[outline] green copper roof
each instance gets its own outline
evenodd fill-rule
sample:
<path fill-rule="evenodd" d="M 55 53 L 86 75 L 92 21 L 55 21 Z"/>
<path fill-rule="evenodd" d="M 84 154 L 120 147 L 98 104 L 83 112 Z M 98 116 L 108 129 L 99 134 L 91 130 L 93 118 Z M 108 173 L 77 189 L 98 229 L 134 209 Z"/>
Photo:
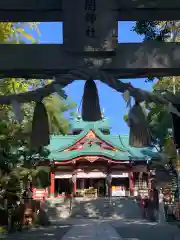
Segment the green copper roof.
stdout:
<path fill-rule="evenodd" d="M 83 129 L 90 125 L 98 129 L 110 129 L 111 127 L 110 128 L 110 123 L 108 119 L 106 118 L 102 119 L 101 121 L 91 122 L 86 122 L 81 119 L 80 117 L 79 119 L 75 119 L 71 120 L 70 124 L 72 129 Z"/>
<path fill-rule="evenodd" d="M 51 142 L 48 148 L 51 153 L 48 158 L 52 160 L 60 161 L 69 160 L 81 156 L 93 156 L 95 155 L 104 156 L 113 160 L 135 160 L 139 161 L 144 160 L 151 158 L 158 158 L 158 153 L 154 152 L 152 148 L 135 148 L 129 146 L 129 135 L 105 135 L 100 131 L 101 127 L 98 127 L 103 123 L 96 124 L 99 122 L 93 123 L 95 122 L 85 122 L 83 130 L 79 135 L 72 135 L 64 136 L 60 135 L 56 136 L 51 136 Z M 95 133 L 97 137 L 104 141 L 112 146 L 117 149 L 116 151 L 106 150 L 101 150 L 99 146 L 94 144 L 90 147 L 88 144 L 84 149 L 80 150 L 62 151 L 71 146 L 84 137 L 92 130 Z M 82 125 L 82 120 L 81 123 Z"/>

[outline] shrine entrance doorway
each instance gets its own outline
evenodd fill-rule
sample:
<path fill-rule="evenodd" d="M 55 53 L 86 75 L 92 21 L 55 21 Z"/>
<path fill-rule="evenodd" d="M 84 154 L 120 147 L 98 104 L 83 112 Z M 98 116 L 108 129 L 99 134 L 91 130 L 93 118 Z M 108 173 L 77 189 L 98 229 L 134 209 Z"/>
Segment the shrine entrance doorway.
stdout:
<path fill-rule="evenodd" d="M 70 179 L 66 178 L 64 179 L 60 178 L 58 179 L 59 178 L 55 179 L 55 186 L 54 193 L 55 197 L 70 197 L 72 192 L 72 185 Z"/>
<path fill-rule="evenodd" d="M 112 178 L 111 185 L 111 194 L 112 196 L 121 197 L 119 196 L 123 197 L 127 197 L 130 196 L 130 189 L 129 182 L 129 178 Z"/>
<path fill-rule="evenodd" d="M 80 178 L 78 179 L 77 180 L 77 192 L 84 192 L 84 194 L 87 193 L 86 195 L 88 196 L 88 192 L 89 190 L 89 195 L 91 195 L 91 192 L 94 192 L 94 196 L 95 195 L 98 197 L 104 197 L 106 194 L 107 190 L 106 183 L 106 179 L 104 178 Z"/>

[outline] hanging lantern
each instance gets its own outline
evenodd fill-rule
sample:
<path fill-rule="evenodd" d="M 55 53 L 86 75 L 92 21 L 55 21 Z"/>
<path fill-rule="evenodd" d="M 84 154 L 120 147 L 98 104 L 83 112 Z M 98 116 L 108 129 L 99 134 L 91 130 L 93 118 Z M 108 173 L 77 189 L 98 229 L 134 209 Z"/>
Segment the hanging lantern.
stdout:
<path fill-rule="evenodd" d="M 42 101 L 41 102 L 37 102 L 34 110 L 34 114 L 32 124 L 31 143 L 31 148 L 35 150 L 39 150 L 41 147 L 46 146 L 50 144 L 49 127 L 48 115 L 45 107 Z"/>
<path fill-rule="evenodd" d="M 83 121 L 97 121 L 102 120 L 102 116 L 100 106 L 98 92 L 95 82 L 92 80 L 87 80 L 84 87 L 83 101 L 82 104 L 82 117 Z"/>
<path fill-rule="evenodd" d="M 128 120 L 129 120 L 130 132 L 129 142 L 130 146 L 142 148 L 140 147 L 147 147 L 151 145 L 151 138 L 146 118 L 145 112 L 142 108 L 140 104 L 141 103 L 136 102 L 134 106 L 130 109 Z"/>

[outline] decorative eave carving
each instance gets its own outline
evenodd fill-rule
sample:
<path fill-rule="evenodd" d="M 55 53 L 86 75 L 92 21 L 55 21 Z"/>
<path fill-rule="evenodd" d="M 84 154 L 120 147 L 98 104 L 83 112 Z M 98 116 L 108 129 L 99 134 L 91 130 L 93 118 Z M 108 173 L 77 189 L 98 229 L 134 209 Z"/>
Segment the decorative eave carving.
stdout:
<path fill-rule="evenodd" d="M 97 136 L 96 135 L 93 131 L 94 130 L 90 130 L 87 134 L 88 135 L 86 135 L 71 146 L 63 150 L 65 152 L 76 150 L 82 151 L 80 150 L 83 149 L 85 144 L 89 144 L 87 145 L 92 146 L 94 144 L 98 144 L 98 142 L 101 146 L 98 147 L 102 149 L 106 149 L 106 145 L 108 149 L 114 151 L 118 150 L 116 149 L 111 145 L 108 143 L 107 143 L 101 139 Z"/>
<path fill-rule="evenodd" d="M 113 160 L 104 156 L 81 156 L 67 161 L 63 160 L 65 161 L 55 161 L 54 164 L 57 165 L 61 165 L 72 164 L 74 160 L 75 162 L 76 160 L 76 164 L 78 161 L 82 161 L 86 159 L 86 157 L 88 161 L 93 161 L 93 162 L 98 160 L 99 159 L 106 161 L 107 161 L 108 165 L 109 163 L 116 164 L 130 164 L 130 162 L 125 160 L 126 161 L 120 160 Z M 92 157 L 94 158 L 91 158 Z M 96 158 L 98 159 L 95 159 Z"/>
<path fill-rule="evenodd" d="M 99 156 L 86 156 L 84 159 L 92 163 L 99 159 Z"/>

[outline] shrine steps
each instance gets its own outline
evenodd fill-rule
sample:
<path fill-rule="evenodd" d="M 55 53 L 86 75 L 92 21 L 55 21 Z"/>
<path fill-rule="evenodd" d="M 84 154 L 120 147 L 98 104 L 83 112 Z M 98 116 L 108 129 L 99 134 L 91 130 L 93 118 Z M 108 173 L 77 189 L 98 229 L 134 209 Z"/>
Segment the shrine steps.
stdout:
<path fill-rule="evenodd" d="M 141 218 L 140 210 L 136 204 L 132 199 L 118 198 L 111 198 L 113 199 L 105 198 L 98 198 L 94 199 L 84 198 L 74 198 L 71 202 L 71 199 L 65 199 L 61 198 L 53 199 L 46 200 L 46 211 L 50 219 L 50 220 L 81 219 L 123 219 L 125 218 L 130 219 Z"/>

